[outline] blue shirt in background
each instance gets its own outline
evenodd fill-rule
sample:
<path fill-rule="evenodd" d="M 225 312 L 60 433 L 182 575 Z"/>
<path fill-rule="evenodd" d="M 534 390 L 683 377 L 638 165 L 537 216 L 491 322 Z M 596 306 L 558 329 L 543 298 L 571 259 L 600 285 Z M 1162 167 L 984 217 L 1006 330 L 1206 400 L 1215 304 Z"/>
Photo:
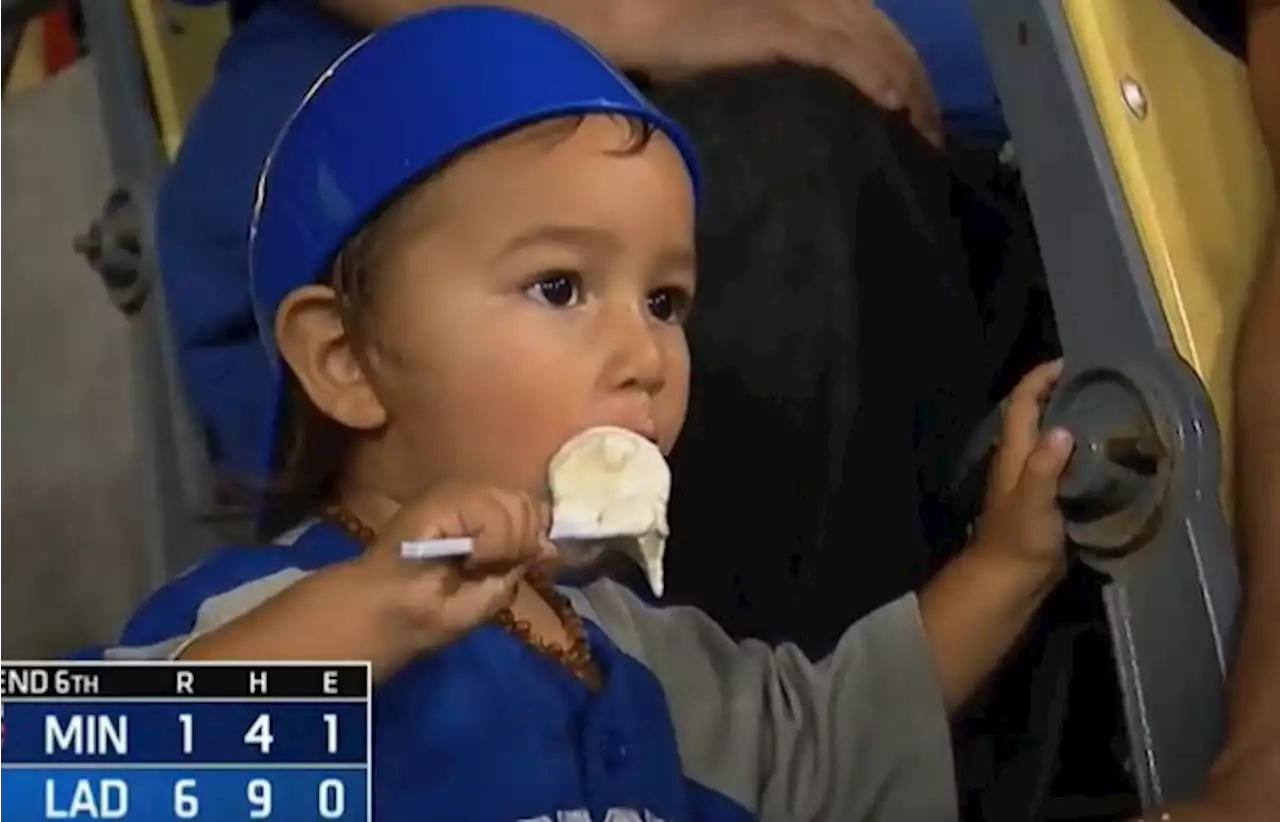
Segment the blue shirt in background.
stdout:
<path fill-rule="evenodd" d="M 952 136 L 996 143 L 1004 141 L 1008 137 L 993 78 L 989 70 L 979 30 L 968 0 L 876 0 L 877 5 L 892 19 L 917 52 L 929 76 L 942 111 L 945 129 Z"/>
<path fill-rule="evenodd" d="M 978 29 L 967 0 L 877 0 L 877 4 L 896 24 L 921 57 L 939 100 L 948 132 L 961 136 L 975 136 L 1003 139 L 1006 134 L 993 80 L 988 69 Z M 227 0 L 233 20 L 241 20 L 269 0 Z M 218 0 L 185 0 L 194 4 L 216 2 Z"/>
<path fill-rule="evenodd" d="M 247 252 L 249 226 L 257 176 L 281 128 L 317 76 L 361 34 L 315 13 L 309 0 L 271 0 L 234 30 L 220 57 L 214 83 L 189 121 L 178 157 L 160 189 L 157 207 L 157 254 L 180 368 L 191 403 L 208 436 L 209 449 L 216 471 L 226 479 L 251 482 L 270 440 L 268 426 L 274 389 L 269 364 L 259 342 L 250 299 Z"/>

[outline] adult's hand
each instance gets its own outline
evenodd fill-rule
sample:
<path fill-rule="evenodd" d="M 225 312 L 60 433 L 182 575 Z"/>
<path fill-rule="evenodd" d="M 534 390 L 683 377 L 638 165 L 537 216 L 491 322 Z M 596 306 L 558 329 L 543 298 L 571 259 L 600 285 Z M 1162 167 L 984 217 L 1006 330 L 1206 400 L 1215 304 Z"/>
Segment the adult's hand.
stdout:
<path fill-rule="evenodd" d="M 1275 503 L 1280 497 L 1280 389 L 1275 378 L 1280 369 L 1280 221 L 1273 221 L 1269 250 L 1256 277 L 1242 321 L 1235 363 L 1236 522 L 1243 575 L 1243 611 L 1230 680 L 1227 736 L 1223 752 L 1215 764 L 1205 801 L 1199 807 L 1206 815 L 1215 811 L 1228 822 L 1275 819 L 1280 805 L 1280 617 L 1280 514 Z M 1280 0 L 1245 0 L 1248 76 L 1256 116 L 1271 163 L 1276 194 L 1280 197 Z"/>
<path fill-rule="evenodd" d="M 1263 756 L 1244 762 L 1230 772 L 1217 768 L 1204 795 L 1193 802 L 1169 807 L 1143 818 L 1142 822 L 1273 822 L 1280 797 L 1277 793 L 1276 778 L 1265 758 L 1265 751 Z"/>
<path fill-rule="evenodd" d="M 498 0 L 500 4 L 552 18 L 589 40 L 609 58 L 626 69 L 644 71 L 656 79 L 673 79 L 712 69 L 738 65 L 790 61 L 826 68 L 842 76 L 887 110 L 905 110 L 916 128 L 936 145 L 942 142 L 941 116 L 928 79 L 917 54 L 889 18 L 869 0 Z M 448 3 L 452 0 L 318 0 L 322 6 L 365 27 L 378 27 L 413 12 Z"/>
<path fill-rule="evenodd" d="M 1276 808 L 1280 808 L 1280 786 L 1276 780 L 1276 772 L 1269 750 L 1236 748 L 1227 750 L 1213 766 L 1203 795 L 1192 802 L 1171 806 L 1143 818 L 1141 822 L 1272 822 L 1276 817 Z"/>
<path fill-rule="evenodd" d="M 619 42 L 612 44 L 603 36 L 601 46 L 611 58 L 625 66 L 645 69 L 658 78 L 679 76 L 718 67 L 785 60 L 826 68 L 842 76 L 881 106 L 894 110 L 906 109 L 915 127 L 936 144 L 942 141 L 941 115 L 919 56 L 891 20 L 869 0 L 617 0 Z"/>

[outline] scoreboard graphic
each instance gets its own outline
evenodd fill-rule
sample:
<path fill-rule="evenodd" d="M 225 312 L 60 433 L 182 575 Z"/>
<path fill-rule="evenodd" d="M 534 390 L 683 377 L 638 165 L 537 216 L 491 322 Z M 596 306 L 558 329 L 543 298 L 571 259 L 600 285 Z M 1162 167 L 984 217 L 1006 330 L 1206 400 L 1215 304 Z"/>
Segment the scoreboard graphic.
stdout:
<path fill-rule="evenodd" d="M 90 819 L 148 822 L 267 820 L 286 822 L 371 822 L 371 676 L 368 664 L 246 664 L 174 662 L 151 663 L 90 662 L 58 663 L 3 663 L 0 670 L 0 816 L 7 822 Z"/>

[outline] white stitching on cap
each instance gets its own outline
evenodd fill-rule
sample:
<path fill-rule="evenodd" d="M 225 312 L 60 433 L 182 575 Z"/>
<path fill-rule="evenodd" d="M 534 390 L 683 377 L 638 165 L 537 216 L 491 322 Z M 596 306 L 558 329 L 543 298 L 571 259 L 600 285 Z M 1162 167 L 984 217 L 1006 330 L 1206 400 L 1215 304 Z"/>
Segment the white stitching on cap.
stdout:
<path fill-rule="evenodd" d="M 309 87 L 302 100 L 288 118 L 277 136 L 260 172 L 255 188 L 254 204 L 249 229 L 249 271 L 251 290 L 256 277 L 253 248 L 265 200 L 267 179 L 283 141 L 297 119 L 323 86 L 349 57 L 361 49 L 375 36 L 371 32 L 348 48 L 331 63 Z"/>

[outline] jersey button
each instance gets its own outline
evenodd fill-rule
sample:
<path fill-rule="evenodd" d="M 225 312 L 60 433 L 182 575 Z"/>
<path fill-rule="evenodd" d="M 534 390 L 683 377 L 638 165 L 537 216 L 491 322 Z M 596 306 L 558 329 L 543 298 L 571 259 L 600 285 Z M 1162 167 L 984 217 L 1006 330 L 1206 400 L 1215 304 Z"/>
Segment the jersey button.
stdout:
<path fill-rule="evenodd" d="M 616 733 L 605 734 L 602 747 L 603 759 L 606 769 L 615 770 L 624 766 L 628 754 L 628 750 L 623 737 Z"/>

